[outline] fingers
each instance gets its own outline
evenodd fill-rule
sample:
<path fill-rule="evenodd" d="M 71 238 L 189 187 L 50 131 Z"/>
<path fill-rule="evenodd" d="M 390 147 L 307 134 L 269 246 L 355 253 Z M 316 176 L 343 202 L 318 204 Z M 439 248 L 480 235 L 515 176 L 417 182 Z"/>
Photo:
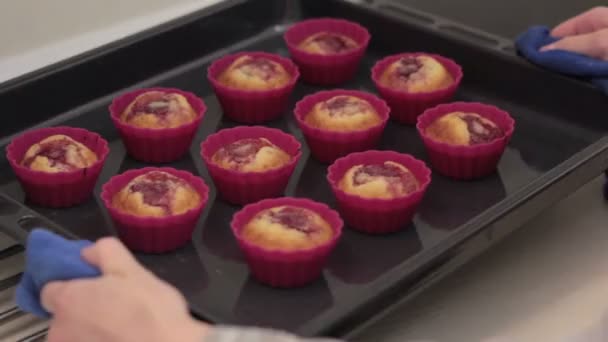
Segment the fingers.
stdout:
<path fill-rule="evenodd" d="M 566 21 L 552 29 L 551 35 L 558 38 L 583 34 L 591 33 L 608 27 L 608 7 L 596 7 L 592 9 Z"/>
<path fill-rule="evenodd" d="M 554 43 L 541 48 L 541 51 L 564 50 L 573 52 L 604 60 L 608 60 L 608 28 L 591 33 L 574 36 L 570 36 L 562 39 Z"/>
<path fill-rule="evenodd" d="M 63 329 L 52 322 L 51 323 L 46 339 L 47 342 L 65 342 L 69 341 L 69 338 L 65 336 L 65 329 Z"/>
<path fill-rule="evenodd" d="M 99 268 L 103 274 L 119 275 L 122 276 L 134 273 L 138 273 L 144 271 L 143 267 L 137 262 L 133 256 L 121 242 L 115 238 L 103 238 L 99 240 L 92 246 L 83 249 L 82 256 L 88 263 Z"/>
<path fill-rule="evenodd" d="M 58 282 L 52 282 L 43 287 L 40 297 L 41 297 L 41 304 L 47 311 L 52 313 L 56 311 L 59 305 L 59 301 L 64 294 L 66 288 L 67 282 L 56 281 Z"/>

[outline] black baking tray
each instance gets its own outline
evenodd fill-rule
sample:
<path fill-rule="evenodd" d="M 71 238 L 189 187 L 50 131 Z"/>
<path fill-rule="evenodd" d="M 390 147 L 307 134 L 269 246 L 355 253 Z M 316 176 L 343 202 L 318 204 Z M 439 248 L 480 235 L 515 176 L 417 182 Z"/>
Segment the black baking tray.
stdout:
<path fill-rule="evenodd" d="M 341 17 L 359 22 L 371 31 L 373 39 L 356 78 L 342 87 L 375 92 L 370 76 L 371 65 L 385 55 L 406 51 L 427 51 L 451 57 L 463 66 L 465 77 L 456 99 L 491 103 L 509 111 L 517 122 L 516 131 L 496 174 L 478 181 L 456 182 L 436 174 L 413 223 L 400 233 L 383 236 L 369 236 L 348 230 L 330 259 L 323 277 L 308 287 L 286 290 L 269 288 L 252 280 L 227 224 L 238 209 L 217 199 L 212 185 L 210 201 L 192 239 L 192 243 L 175 252 L 162 255 L 138 255 L 138 259 L 158 275 L 176 286 L 186 297 L 194 315 L 210 322 L 269 326 L 308 335 L 347 335 L 399 301 L 413 296 L 511 232 L 548 205 L 566 196 L 608 167 L 608 98 L 586 83 L 550 73 L 527 64 L 514 54 L 512 42 L 404 7 L 393 1 L 302 0 L 228 1 L 0 85 L 0 105 L 4 113 L 0 118 L 1 146 L 27 128 L 60 125 L 78 126 L 97 132 L 110 142 L 111 152 L 91 200 L 75 208 L 58 210 L 35 207 L 27 202 L 4 156 L 0 158 L 0 206 L 0 225 L 22 241 L 26 231 L 38 224 L 72 237 L 93 239 L 115 233 L 99 199 L 100 186 L 114 175 L 128 169 L 148 166 L 129 159 L 106 110 L 112 98 L 129 89 L 153 86 L 175 87 L 196 93 L 205 100 L 208 110 L 187 158 L 168 165 L 200 174 L 208 184 L 213 185 L 199 156 L 199 142 L 218 129 L 237 125 L 224 118 L 205 75 L 208 64 L 222 55 L 241 50 L 260 50 L 288 55 L 281 36 L 288 24 L 303 18 L 324 16 Z M 335 206 L 334 200 L 324 178 L 327 166 L 310 159 L 307 147 L 285 195 L 307 197 Z M 425 151 L 413 127 L 389 123 L 380 148 L 406 152 L 426 161 Z M 266 124 L 289 132 L 305 142 L 288 110 L 281 120 Z M 292 102 L 322 88 L 299 83 L 293 95 Z M 17 209 L 16 202 L 27 205 Z"/>

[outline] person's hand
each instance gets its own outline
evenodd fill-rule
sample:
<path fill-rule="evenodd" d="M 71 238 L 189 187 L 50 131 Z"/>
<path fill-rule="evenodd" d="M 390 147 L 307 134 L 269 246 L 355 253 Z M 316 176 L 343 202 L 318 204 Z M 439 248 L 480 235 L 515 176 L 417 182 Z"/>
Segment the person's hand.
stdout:
<path fill-rule="evenodd" d="M 202 342 L 208 326 L 193 320 L 189 314 L 185 300 L 174 288 L 160 280 L 141 266 L 121 243 L 113 238 L 103 238 L 92 246 L 83 250 L 82 255 L 85 260 L 101 270 L 102 275 L 98 278 L 49 283 L 43 289 L 41 296 L 43 306 L 53 315 L 48 336 L 48 342 L 130 342 L 134 341 L 163 342 L 175 341 L 186 342 Z"/>
<path fill-rule="evenodd" d="M 541 51 L 560 50 L 565 50 L 582 54 L 599 59 L 608 60 L 608 7 L 596 7 L 582 14 L 568 20 L 557 26 L 552 30 L 551 35 L 562 39 L 556 42 L 541 48 Z"/>

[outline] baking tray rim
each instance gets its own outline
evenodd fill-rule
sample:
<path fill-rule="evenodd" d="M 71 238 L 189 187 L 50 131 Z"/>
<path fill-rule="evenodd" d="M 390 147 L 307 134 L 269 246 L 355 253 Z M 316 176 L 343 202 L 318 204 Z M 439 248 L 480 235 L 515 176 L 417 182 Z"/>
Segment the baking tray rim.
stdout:
<path fill-rule="evenodd" d="M 520 189 L 460 226 L 439 243 L 421 251 L 379 278 L 377 282 L 371 285 L 368 290 L 377 294 L 375 296 L 349 303 L 348 308 L 340 311 L 354 313 L 387 291 L 400 285 L 405 279 L 402 274 L 414 274 L 431 265 L 434 261 L 451 252 L 456 247 L 494 223 L 518 206 L 525 205 L 528 199 L 539 194 L 590 160 L 602 157 L 608 150 L 608 136 L 604 136 Z M 252 0 L 227 0 L 182 16 L 111 43 L 104 45 L 4 82 L 0 84 L 0 93 L 6 92 L 13 88 L 32 83 L 49 75 L 85 62 L 93 60 L 141 41 L 205 18 L 223 10 Z M 339 322 L 349 315 L 324 312 L 302 325 L 298 330 L 310 333 L 325 331 L 322 321 L 327 320 Z M 538 68 L 512 54 L 495 50 L 483 45 L 477 47 L 496 52 L 496 57 L 501 56 L 515 63 L 522 63 L 534 68 Z M 563 76 L 564 80 L 573 81 L 592 89 L 590 84 Z M 372 10 L 378 15 L 388 15 L 368 5 L 367 10 Z M 16 133 L 0 140 L 3 145 L 14 136 L 21 133 Z M 351 0 L 333 0 L 354 5 Z M 422 25 L 408 22 L 408 24 L 428 29 Z M 43 121 L 54 121 L 64 114 Z M 430 34 L 442 34 L 434 30 L 428 30 Z M 60 230 L 67 231 L 62 226 L 55 224 Z M 210 316 L 204 314 L 203 319 Z M 108 98 L 111 94 L 102 97 Z M 41 217 L 49 219 L 37 213 Z"/>

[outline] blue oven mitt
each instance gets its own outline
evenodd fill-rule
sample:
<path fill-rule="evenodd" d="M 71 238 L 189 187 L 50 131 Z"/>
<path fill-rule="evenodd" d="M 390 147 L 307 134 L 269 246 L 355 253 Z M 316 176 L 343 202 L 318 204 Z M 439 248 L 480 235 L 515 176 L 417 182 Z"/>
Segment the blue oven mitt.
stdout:
<path fill-rule="evenodd" d="M 532 62 L 547 69 L 570 76 L 574 76 L 588 79 L 601 89 L 608 95 L 608 62 L 600 60 L 580 54 L 561 50 L 556 50 L 541 52 L 538 50 L 542 47 L 558 40 L 550 35 L 550 29 L 545 26 L 534 26 L 529 29 L 518 37 L 516 41 L 516 45 L 520 54 Z"/>
<path fill-rule="evenodd" d="M 47 318 L 51 316 L 42 306 L 40 300 L 40 293 L 45 284 L 52 281 L 95 277 L 100 275 L 99 270 L 81 259 L 81 250 L 93 243 L 84 240 L 74 241 L 67 240 L 60 236 L 43 229 L 36 229 L 31 232 L 28 238 L 25 251 L 26 259 L 25 270 L 16 290 L 16 303 L 20 309 L 42 318 Z"/>
<path fill-rule="evenodd" d="M 580 54 L 561 50 L 553 50 L 540 53 L 539 49 L 558 40 L 550 35 L 550 29 L 545 26 L 535 26 L 530 28 L 516 39 L 516 45 L 520 54 L 532 62 L 553 71 L 567 75 L 588 79 L 605 93 L 608 94 L 608 62 L 600 60 Z M 604 186 L 604 197 L 608 201 L 608 181 Z M 606 176 L 608 180 L 608 171 L 606 171 Z"/>

